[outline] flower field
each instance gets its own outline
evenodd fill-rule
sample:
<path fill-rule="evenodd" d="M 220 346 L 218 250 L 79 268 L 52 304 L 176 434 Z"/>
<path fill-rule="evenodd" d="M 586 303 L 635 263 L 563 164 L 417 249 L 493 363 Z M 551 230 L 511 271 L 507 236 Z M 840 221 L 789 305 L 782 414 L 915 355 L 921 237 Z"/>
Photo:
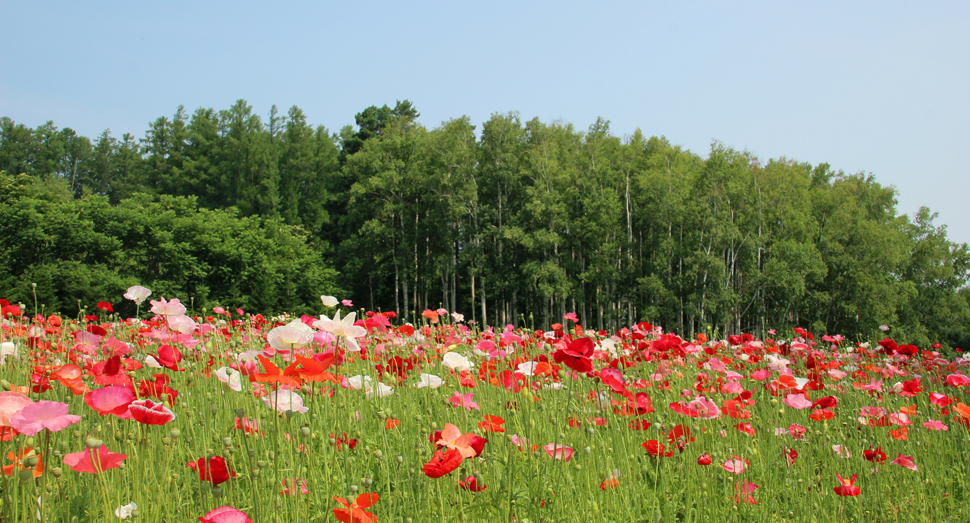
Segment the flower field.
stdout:
<path fill-rule="evenodd" d="M 149 290 L 134 286 L 124 297 L 139 304 L 142 318 L 120 319 L 106 301 L 74 318 L 40 315 L 2 300 L 0 427 L 3 470 L 0 522 L 98 522 L 121 521 L 230 523 L 328 521 L 355 522 L 496 522 L 917 521 L 970 521 L 966 483 L 970 478 L 967 358 L 939 347 L 916 347 L 891 340 L 849 341 L 838 335 L 815 336 L 803 329 L 766 333 L 765 340 L 744 334 L 721 339 L 674 334 L 644 322 L 615 332 L 585 330 L 572 313 L 543 330 L 467 326 L 459 313 L 425 310 L 420 325 L 399 324 L 394 313 L 352 312 L 352 302 L 321 297 L 328 316 L 269 318 L 239 310 L 188 311 L 178 299 L 149 301 Z"/>

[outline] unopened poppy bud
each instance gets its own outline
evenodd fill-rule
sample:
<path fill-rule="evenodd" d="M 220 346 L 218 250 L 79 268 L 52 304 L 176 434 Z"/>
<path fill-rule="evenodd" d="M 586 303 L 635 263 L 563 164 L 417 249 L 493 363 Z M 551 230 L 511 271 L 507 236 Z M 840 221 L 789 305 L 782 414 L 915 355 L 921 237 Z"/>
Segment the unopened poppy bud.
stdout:
<path fill-rule="evenodd" d="M 588 435 L 589 436 L 593 436 L 595 433 L 595 429 L 591 427 L 589 429 L 588 427 L 586 431 Z"/>
<path fill-rule="evenodd" d="M 55 478 L 58 478 L 62 476 L 63 472 L 63 470 L 59 467 L 54 467 L 51 472 Z"/>
<path fill-rule="evenodd" d="M 583 451 L 586 455 L 589 455 L 591 452 L 591 448 L 587 446 L 587 447 L 584 448 Z"/>
<path fill-rule="evenodd" d="M 138 518 L 140 515 L 140 510 L 136 509 L 131 511 L 131 516 L 134 518 Z"/>
<path fill-rule="evenodd" d="M 172 444 L 172 440 L 171 438 L 166 436 L 161 439 L 162 443 L 167 446 Z"/>
<path fill-rule="evenodd" d="M 250 459 L 254 458 L 256 454 L 256 451 L 251 449 L 252 450 L 248 450 L 247 454 Z"/>
<path fill-rule="evenodd" d="M 362 484 L 367 487 L 369 487 L 373 484 L 373 480 L 370 478 L 365 478 L 362 480 Z"/>
<path fill-rule="evenodd" d="M 300 432 L 302 436 L 306 437 L 310 435 L 310 431 L 311 432 L 309 427 L 304 426 L 300 428 Z"/>
<path fill-rule="evenodd" d="M 25 446 L 28 447 L 34 447 L 36 443 L 35 444 L 35 439 L 32 437 L 28 437 L 25 441 Z"/>
<path fill-rule="evenodd" d="M 438 428 L 438 426 L 436 422 L 432 422 L 431 425 L 431 429 L 433 430 L 437 430 Z"/>
<path fill-rule="evenodd" d="M 34 455 L 28 457 L 24 460 L 24 464 L 28 467 L 32 467 L 31 468 L 36 466 L 39 460 L 38 456 Z"/>
<path fill-rule="evenodd" d="M 33 478 L 33 471 L 28 469 L 19 471 L 19 478 L 23 484 L 29 481 Z"/>
<path fill-rule="evenodd" d="M 276 456 L 276 455 L 275 451 L 270 451 L 269 450 L 268 455 L 270 461 L 274 461 Z"/>
<path fill-rule="evenodd" d="M 181 434 L 179 429 L 171 429 L 168 436 L 174 439 L 180 437 L 180 433 Z"/>
<path fill-rule="evenodd" d="M 228 448 L 227 448 L 222 451 L 222 457 L 226 459 L 229 459 L 232 455 L 232 450 L 234 449 Z"/>
<path fill-rule="evenodd" d="M 377 450 L 372 454 L 378 459 L 382 459 L 382 457 L 383 455 L 381 450 Z"/>
<path fill-rule="evenodd" d="M 245 416 L 245 410 L 241 408 L 237 409 L 235 411 L 236 418 L 237 417 L 241 418 Z"/>
<path fill-rule="evenodd" d="M 227 447 L 230 446 L 231 446 L 232 442 L 231 437 L 223 437 L 222 440 L 223 445 Z"/>
<path fill-rule="evenodd" d="M 97 438 L 89 437 L 84 442 L 87 448 L 91 449 L 95 449 L 101 447 L 103 443 L 103 441 Z"/>
<path fill-rule="evenodd" d="M 357 485 L 351 485 L 350 487 L 350 491 L 355 494 L 357 493 L 359 489 Z"/>
<path fill-rule="evenodd" d="M 221 487 L 219 486 L 216 486 L 212 487 L 211 492 L 214 497 L 221 497 L 223 492 Z"/>
<path fill-rule="evenodd" d="M 399 455 L 395 457 L 395 459 L 398 464 L 399 464 L 403 463 L 404 459 L 403 456 Z"/>

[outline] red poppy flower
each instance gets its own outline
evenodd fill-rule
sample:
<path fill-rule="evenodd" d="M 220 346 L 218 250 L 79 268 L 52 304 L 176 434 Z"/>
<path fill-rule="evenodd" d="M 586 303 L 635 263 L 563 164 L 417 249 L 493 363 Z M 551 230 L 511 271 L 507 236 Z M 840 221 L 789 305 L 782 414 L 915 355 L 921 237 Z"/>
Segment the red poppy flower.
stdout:
<path fill-rule="evenodd" d="M 207 458 L 199 458 L 198 460 L 188 463 L 187 466 L 198 472 L 200 481 L 206 481 L 211 482 L 214 487 L 230 479 L 230 477 L 236 475 L 235 471 L 230 471 L 227 466 L 224 459 L 220 456 Z"/>
<path fill-rule="evenodd" d="M 450 473 L 458 468 L 462 461 L 461 451 L 455 449 L 438 449 L 432 458 L 423 468 L 424 474 L 431 478 L 439 478 Z"/>
<path fill-rule="evenodd" d="M 565 349 L 559 349 L 553 353 L 553 358 L 556 363 L 564 364 L 571 369 L 579 373 L 587 373 L 593 371 L 593 366 L 590 358 L 593 353 L 595 344 L 591 338 L 584 337 L 571 341 Z"/>
<path fill-rule="evenodd" d="M 170 378 L 164 374 L 153 374 L 154 381 L 148 380 L 143 380 L 139 381 L 138 393 L 140 397 L 148 397 L 163 400 L 163 395 L 168 395 L 170 401 L 174 401 L 178 396 L 178 392 L 174 389 L 168 386 Z"/>
<path fill-rule="evenodd" d="M 464 490 L 468 490 L 472 492 L 478 492 L 486 489 L 488 487 L 479 484 L 474 476 L 469 476 L 463 480 L 458 480 L 458 486 Z"/>
<path fill-rule="evenodd" d="M 712 458 L 709 454 L 705 453 L 705 454 L 700 455 L 697 460 L 698 465 L 707 466 L 712 464 Z"/>
<path fill-rule="evenodd" d="M 341 450 L 341 445 L 345 444 L 351 449 L 355 448 L 358 442 L 356 439 L 349 439 L 344 431 L 343 438 L 330 433 L 330 437 L 334 439 L 338 451 Z"/>
<path fill-rule="evenodd" d="M 874 449 L 870 448 L 869 450 L 863 451 L 863 455 L 865 459 L 869 461 L 878 463 L 882 463 L 886 461 L 888 457 L 882 450 L 881 446 Z"/>
<path fill-rule="evenodd" d="M 386 421 L 384 428 L 387 430 L 393 429 L 397 427 L 401 422 L 401 420 L 394 418 L 388 418 Z"/>
<path fill-rule="evenodd" d="M 485 432 L 489 432 L 504 433 L 505 431 L 504 426 L 505 420 L 498 416 L 486 415 L 484 421 L 478 423 L 478 427 Z"/>
<path fill-rule="evenodd" d="M 645 448 L 649 455 L 656 457 L 663 456 L 665 448 L 663 444 L 656 440 L 649 440 L 641 445 Z"/>
<path fill-rule="evenodd" d="M 134 419 L 140 423 L 151 425 L 163 425 L 175 419 L 176 415 L 162 403 L 155 403 L 149 399 L 133 401 L 129 406 L 129 411 Z"/>
<path fill-rule="evenodd" d="M 100 301 L 96 305 L 98 309 L 108 312 L 114 312 L 113 309 L 112 304 L 108 302 L 104 301 Z"/>
<path fill-rule="evenodd" d="M 836 474 L 838 480 L 840 484 L 839 486 L 834 488 L 835 493 L 840 496 L 857 496 L 861 494 L 861 489 L 854 485 L 858 475 L 854 475 L 848 480 L 842 478 L 841 474 Z"/>
<path fill-rule="evenodd" d="M 247 514 L 230 506 L 224 506 L 215 509 L 209 512 L 204 516 L 199 518 L 199 522 L 204 523 L 254 523 Z"/>
<path fill-rule="evenodd" d="M 378 501 L 379 495 L 375 493 L 366 493 L 358 496 L 352 505 L 344 498 L 335 497 L 333 498 L 347 508 L 333 508 L 333 512 L 338 521 L 344 523 L 371 523 L 377 521 L 376 515 L 370 512 L 364 511 Z"/>

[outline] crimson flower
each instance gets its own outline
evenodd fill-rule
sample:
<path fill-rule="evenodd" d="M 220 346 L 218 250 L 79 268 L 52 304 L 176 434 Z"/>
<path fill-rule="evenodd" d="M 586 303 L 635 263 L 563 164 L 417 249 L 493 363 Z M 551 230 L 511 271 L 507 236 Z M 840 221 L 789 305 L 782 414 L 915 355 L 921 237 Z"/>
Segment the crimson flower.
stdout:
<path fill-rule="evenodd" d="M 866 460 L 873 462 L 882 463 L 886 461 L 888 457 L 882 450 L 880 446 L 873 450 L 872 447 L 868 450 L 863 451 L 863 455 Z"/>
<path fill-rule="evenodd" d="M 861 494 L 861 489 L 854 485 L 858 475 L 854 475 L 848 480 L 844 479 L 840 474 L 836 474 L 838 480 L 840 484 L 839 486 L 834 488 L 835 493 L 840 496 L 846 497 L 847 496 L 857 496 Z"/>
<path fill-rule="evenodd" d="M 659 457 L 663 455 L 665 448 L 663 444 L 656 440 L 649 440 L 641 445 L 647 450 L 648 454 L 655 457 Z"/>
<path fill-rule="evenodd" d="M 224 459 L 220 456 L 207 458 L 199 458 L 198 460 L 188 463 L 187 466 L 198 472 L 200 481 L 204 481 L 211 482 L 213 486 L 217 486 L 222 483 L 229 480 L 231 476 L 236 476 L 235 472 L 228 469 Z"/>
<path fill-rule="evenodd" d="M 96 305 L 98 309 L 108 312 L 114 312 L 113 309 L 112 304 L 108 302 L 104 301 L 100 301 Z"/>
<path fill-rule="evenodd" d="M 700 455 L 697 460 L 698 465 L 707 466 L 712 464 L 712 458 L 709 453 L 705 453 L 701 455 Z"/>
<path fill-rule="evenodd" d="M 587 373 L 593 371 L 593 366 L 591 360 L 595 344 L 591 338 L 583 337 L 570 342 L 565 349 L 559 349 L 553 353 L 554 361 L 565 365 L 571 369 L 579 373 Z"/>
<path fill-rule="evenodd" d="M 370 512 L 364 511 L 378 501 L 379 495 L 375 493 L 366 493 L 358 496 L 352 505 L 344 498 L 335 497 L 333 498 L 347 508 L 334 508 L 333 512 L 337 519 L 343 523 L 371 523 L 377 521 L 376 515 Z"/>
<path fill-rule="evenodd" d="M 450 473 L 459 467 L 463 459 L 460 451 L 456 449 L 448 449 L 447 451 L 440 449 L 435 452 L 432 458 L 423 468 L 424 474 L 433 479 L 439 478 Z"/>

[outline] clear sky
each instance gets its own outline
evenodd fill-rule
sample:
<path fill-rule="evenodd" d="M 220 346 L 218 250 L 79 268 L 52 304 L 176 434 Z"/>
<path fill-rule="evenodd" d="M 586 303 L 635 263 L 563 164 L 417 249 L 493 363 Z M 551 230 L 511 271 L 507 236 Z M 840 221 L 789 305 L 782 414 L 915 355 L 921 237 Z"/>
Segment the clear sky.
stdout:
<path fill-rule="evenodd" d="M 284 112 L 294 104 L 304 109 L 310 123 L 338 130 L 366 107 L 411 99 L 427 128 L 466 114 L 478 126 L 494 112 L 519 111 L 524 119 L 563 120 L 585 130 L 599 115 L 611 121 L 612 132 L 622 137 L 639 128 L 647 135 L 660 135 L 705 157 L 713 139 L 757 155 L 762 161 L 783 156 L 813 164 L 829 162 L 835 170 L 872 173 L 880 183 L 897 187 L 901 214 L 926 206 L 939 213 L 937 224 L 947 224 L 951 241 L 970 242 L 970 173 L 964 155 L 970 142 L 970 2 L 700 2 L 567 2 L 488 1 L 406 2 L 397 1 L 335 2 L 166 1 L 64 2 L 0 0 L 0 114 L 33 127 L 49 120 L 93 138 L 109 127 L 116 138 L 127 132 L 142 138 L 151 120 L 173 114 L 177 107 L 227 109 L 236 99 L 245 99 L 264 117 L 274 103 Z"/>

